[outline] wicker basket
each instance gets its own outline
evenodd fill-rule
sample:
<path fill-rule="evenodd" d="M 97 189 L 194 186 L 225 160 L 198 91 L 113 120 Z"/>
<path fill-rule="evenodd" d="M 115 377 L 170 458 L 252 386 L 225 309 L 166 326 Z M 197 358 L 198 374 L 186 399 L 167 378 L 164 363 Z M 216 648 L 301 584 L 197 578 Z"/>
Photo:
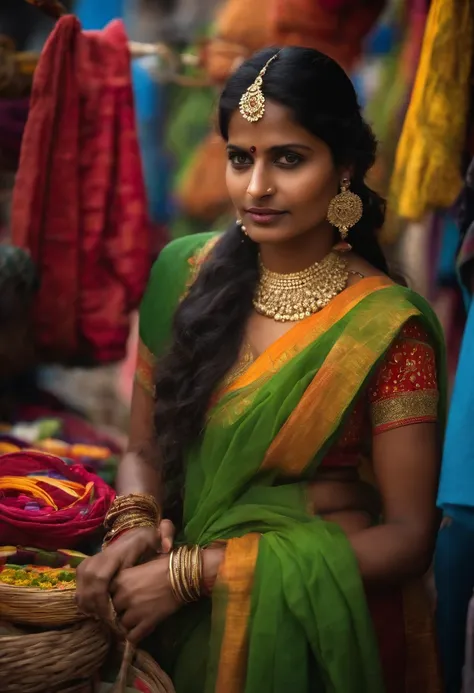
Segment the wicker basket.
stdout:
<path fill-rule="evenodd" d="M 30 587 L 10 585 L 0 582 L 0 612 L 2 619 L 13 623 L 48 628 L 54 628 L 69 625 L 87 618 L 78 611 L 75 599 L 76 593 L 75 586 L 58 589 L 45 590 L 34 587 Z M 24 564 L 48 566 L 52 568 L 61 568 L 69 563 L 74 570 L 86 556 L 77 552 L 56 551 L 52 552 L 41 551 L 17 546 L 16 553 L 7 554 L 6 561 L 15 564 Z M 11 547 L 13 553 L 15 547 Z M 2 547 L 8 550 L 9 547 Z"/>
<path fill-rule="evenodd" d="M 141 678 L 146 685 L 150 688 L 151 693 L 175 693 L 174 686 L 169 678 L 150 655 L 143 651 L 138 650 L 135 655 L 131 669 L 131 673 Z"/>
<path fill-rule="evenodd" d="M 0 637 L 1 664 L 0 669 L 0 692 L 5 693 L 58 693 L 62 691 L 86 691 L 87 681 L 93 677 L 106 658 L 109 642 L 109 635 L 98 621 L 87 620 L 64 628 L 36 633 Z"/>
<path fill-rule="evenodd" d="M 87 618 L 78 611 L 75 599 L 76 593 L 75 587 L 58 590 L 44 590 L 36 588 L 12 586 L 0 583 L 0 610 L 3 619 L 13 623 L 52 628 L 74 624 Z"/>

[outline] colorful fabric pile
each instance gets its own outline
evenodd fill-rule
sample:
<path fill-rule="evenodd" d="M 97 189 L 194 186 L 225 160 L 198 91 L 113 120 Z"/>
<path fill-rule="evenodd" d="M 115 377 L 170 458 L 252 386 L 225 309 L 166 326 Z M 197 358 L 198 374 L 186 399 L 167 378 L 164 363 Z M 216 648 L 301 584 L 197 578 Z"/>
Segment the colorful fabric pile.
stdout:
<path fill-rule="evenodd" d="M 93 542 L 96 534 L 100 532 L 107 510 L 115 494 L 107 484 L 80 464 L 68 464 L 60 458 L 41 452 L 27 450 L 6 454 L 0 457 L 0 543 L 27 545 L 53 550 L 59 547 L 73 548 L 87 541 Z"/>
<path fill-rule="evenodd" d="M 53 418 L 40 418 L 29 421 L 21 421 L 14 425 L 0 423 L 0 456 L 9 453 L 33 449 L 55 455 L 75 464 L 81 464 L 98 475 L 108 484 L 114 485 L 116 471 L 121 450 L 114 441 L 106 436 L 101 436 L 90 424 L 78 417 L 71 414 L 63 414 Z"/>

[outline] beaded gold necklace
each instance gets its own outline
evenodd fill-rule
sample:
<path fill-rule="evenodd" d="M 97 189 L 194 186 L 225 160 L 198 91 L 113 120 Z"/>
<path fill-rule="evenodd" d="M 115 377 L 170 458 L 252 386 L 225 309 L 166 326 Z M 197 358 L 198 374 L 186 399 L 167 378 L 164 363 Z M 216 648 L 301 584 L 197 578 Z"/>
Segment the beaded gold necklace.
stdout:
<path fill-rule="evenodd" d="M 333 298 L 346 288 L 349 274 L 347 260 L 337 252 L 332 252 L 320 262 L 315 263 L 305 270 L 289 274 L 280 274 L 269 270 L 260 262 L 260 279 L 253 302 L 254 307 L 257 312 L 278 322 L 288 322 L 301 320 L 317 312 L 327 305 Z"/>

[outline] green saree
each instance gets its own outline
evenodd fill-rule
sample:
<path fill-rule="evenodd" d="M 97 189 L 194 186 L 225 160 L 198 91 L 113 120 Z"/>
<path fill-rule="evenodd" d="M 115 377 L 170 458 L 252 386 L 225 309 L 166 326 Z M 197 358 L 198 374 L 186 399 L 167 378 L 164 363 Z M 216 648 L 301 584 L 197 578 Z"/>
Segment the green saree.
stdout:
<path fill-rule="evenodd" d="M 161 627 L 155 642 L 157 659 L 172 677 L 177 693 L 287 693 L 289 688 L 299 693 L 382 693 L 384 687 L 374 633 L 356 560 L 345 534 L 335 525 L 309 515 L 306 494 L 307 482 L 336 440 L 360 393 L 405 323 L 415 316 L 424 324 L 436 346 L 438 369 L 444 368 L 443 340 L 439 324 L 425 300 L 379 276 L 362 280 L 339 295 L 323 311 L 295 325 L 240 375 L 216 395 L 201 442 L 187 454 L 186 467 L 183 541 L 205 545 L 218 541 L 227 541 L 226 556 L 211 600 L 183 609 Z M 156 264 L 141 310 L 141 343 L 137 378 L 146 388 L 156 359 L 165 350 L 176 305 L 195 275 L 214 238 L 209 234 L 177 240 L 165 249 Z M 439 418 L 444 420 L 444 392 L 441 392 Z M 445 382 L 444 373 L 439 373 L 440 386 Z"/>

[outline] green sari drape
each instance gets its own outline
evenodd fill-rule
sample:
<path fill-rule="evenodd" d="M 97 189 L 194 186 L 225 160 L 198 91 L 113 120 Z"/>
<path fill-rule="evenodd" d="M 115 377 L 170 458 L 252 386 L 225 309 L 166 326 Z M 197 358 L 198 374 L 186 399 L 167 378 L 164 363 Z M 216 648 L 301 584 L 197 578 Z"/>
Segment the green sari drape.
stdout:
<path fill-rule="evenodd" d="M 306 495 L 307 481 L 337 437 L 359 394 L 404 324 L 415 316 L 422 321 L 436 346 L 441 389 L 445 383 L 443 341 L 438 321 L 425 301 L 411 291 L 380 277 L 365 279 L 342 293 L 323 311 L 295 325 L 248 368 L 235 382 L 217 394 L 201 441 L 187 454 L 186 467 L 183 541 L 205 545 L 221 540 L 227 541 L 226 555 L 210 605 L 207 601 L 182 610 L 159 630 L 156 657 L 172 677 L 177 693 L 284 693 L 291 689 L 300 693 L 381 693 L 384 689 L 374 633 L 356 560 L 345 534 L 335 525 L 309 515 Z M 141 340 L 155 359 L 166 346 L 173 312 L 190 278 L 205 254 L 199 251 L 211 236 L 201 236 L 178 240 L 166 249 L 156 264 L 141 312 Z M 440 420 L 444 420 L 444 390 L 440 397 Z"/>

